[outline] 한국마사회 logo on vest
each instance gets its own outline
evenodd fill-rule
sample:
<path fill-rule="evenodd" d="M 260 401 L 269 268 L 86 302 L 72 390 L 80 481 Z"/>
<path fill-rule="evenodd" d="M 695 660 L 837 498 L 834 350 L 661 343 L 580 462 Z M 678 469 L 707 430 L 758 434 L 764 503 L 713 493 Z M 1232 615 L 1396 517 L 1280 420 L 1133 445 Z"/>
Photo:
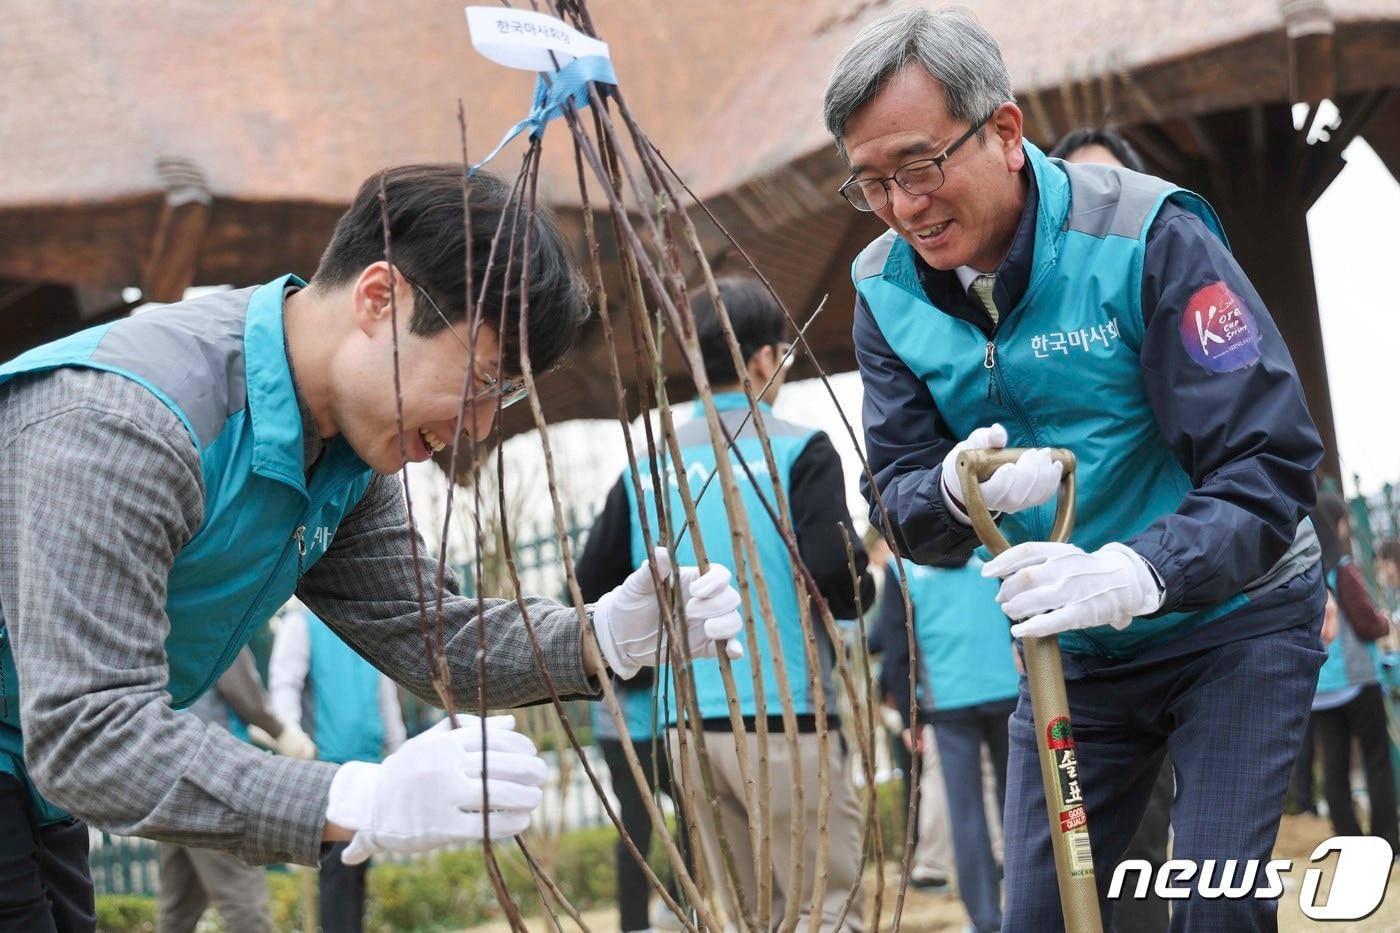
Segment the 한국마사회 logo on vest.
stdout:
<path fill-rule="evenodd" d="M 1188 301 L 1180 322 L 1181 337 L 1185 348 L 1192 359 L 1211 372 L 1230 372 L 1251 366 L 1260 358 L 1259 335 L 1253 316 L 1222 280 L 1200 288 Z"/>

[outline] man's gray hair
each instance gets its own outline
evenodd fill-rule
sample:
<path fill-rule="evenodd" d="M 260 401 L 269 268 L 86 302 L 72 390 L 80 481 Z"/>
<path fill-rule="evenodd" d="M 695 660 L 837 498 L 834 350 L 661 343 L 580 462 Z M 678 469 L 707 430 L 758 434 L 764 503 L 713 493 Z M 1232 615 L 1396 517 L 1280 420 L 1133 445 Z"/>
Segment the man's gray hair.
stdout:
<path fill-rule="evenodd" d="M 1014 100 L 1009 77 L 996 40 L 962 7 L 933 11 L 920 7 L 887 15 L 863 28 L 838 61 L 827 86 L 824 105 L 825 122 L 843 156 L 846 152 L 842 139 L 850 117 L 878 94 L 890 77 L 910 63 L 917 63 L 945 88 L 949 114 L 956 120 L 969 123 L 981 120 L 1002 103 Z"/>

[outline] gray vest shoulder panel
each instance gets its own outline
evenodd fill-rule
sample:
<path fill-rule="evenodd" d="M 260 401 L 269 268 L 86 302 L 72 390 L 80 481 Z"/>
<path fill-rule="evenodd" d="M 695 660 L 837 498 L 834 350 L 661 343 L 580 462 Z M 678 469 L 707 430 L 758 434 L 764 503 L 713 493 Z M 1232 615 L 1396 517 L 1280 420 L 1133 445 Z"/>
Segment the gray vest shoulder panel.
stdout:
<path fill-rule="evenodd" d="M 126 371 L 162 389 L 183 412 L 193 426 L 202 447 L 217 438 L 229 416 L 246 408 L 247 401 L 243 343 L 246 313 L 254 287 L 207 295 L 121 320 L 109 328 L 91 357 L 92 362 Z"/>
<path fill-rule="evenodd" d="M 746 407 L 742 409 L 729 409 L 719 412 L 721 421 L 736 440 L 757 438 L 757 431 L 751 420 L 744 422 L 750 411 Z M 685 447 L 708 443 L 709 433 L 706 418 L 699 415 L 677 429 L 678 444 Z M 763 421 L 770 438 L 789 437 L 799 437 L 814 433 L 814 429 L 794 424 L 768 415 Z"/>
<path fill-rule="evenodd" d="M 1160 179 L 1118 167 L 1093 164 L 1059 163 L 1069 178 L 1071 193 L 1070 211 L 1066 219 L 1066 229 L 1102 238 L 1107 236 L 1138 237 L 1161 199 L 1175 187 Z"/>
<path fill-rule="evenodd" d="M 856 282 L 881 274 L 890 253 L 897 239 L 897 235 L 892 230 L 886 232 L 866 246 L 858 256 L 855 262 L 853 277 Z"/>

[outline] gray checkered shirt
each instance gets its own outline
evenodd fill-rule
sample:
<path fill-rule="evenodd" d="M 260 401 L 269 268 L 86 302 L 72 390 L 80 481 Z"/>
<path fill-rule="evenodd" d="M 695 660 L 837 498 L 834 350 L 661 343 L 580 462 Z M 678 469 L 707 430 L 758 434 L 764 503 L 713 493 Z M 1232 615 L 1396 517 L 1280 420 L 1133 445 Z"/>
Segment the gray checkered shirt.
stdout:
<path fill-rule="evenodd" d="M 319 857 L 329 786 L 337 765 L 268 755 L 171 708 L 168 694 L 166 590 L 170 567 L 203 520 L 204 489 L 199 455 L 183 424 L 153 394 L 127 378 L 91 370 L 67 369 L 15 379 L 0 389 L 0 607 L 9 632 L 22 688 L 21 713 L 28 771 L 45 797 L 102 829 L 200 847 L 231 849 L 249 862 L 292 861 L 314 865 Z M 437 704 L 425 656 L 402 491 L 395 477 L 376 477 L 365 496 L 339 527 L 330 550 L 304 575 L 297 595 L 373 664 L 427 702 Z M 478 647 L 486 641 L 487 705 L 502 709 L 548 698 L 517 603 L 490 599 L 479 616 L 477 599 L 461 597 L 453 574 L 447 573 L 445 640 L 456 700 L 464 709 L 476 708 Z M 565 696 L 596 693 L 582 669 L 579 622 L 574 612 L 546 599 L 526 600 L 553 681 Z M 432 594 L 439 565 L 418 541 L 425 592 Z M 305 462 L 315 462 L 321 441 L 309 430 Z"/>

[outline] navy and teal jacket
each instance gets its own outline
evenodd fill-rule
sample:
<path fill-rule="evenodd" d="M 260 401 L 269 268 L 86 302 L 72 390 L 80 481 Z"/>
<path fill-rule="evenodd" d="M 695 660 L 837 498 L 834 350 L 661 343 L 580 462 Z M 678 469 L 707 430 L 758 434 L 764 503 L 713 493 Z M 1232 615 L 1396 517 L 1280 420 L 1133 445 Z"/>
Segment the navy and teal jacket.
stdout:
<path fill-rule="evenodd" d="M 317 746 L 317 758 L 335 763 L 355 761 L 377 762 L 381 760 L 385 738 L 385 729 L 380 706 L 380 691 L 383 675 L 313 614 L 306 612 L 309 653 L 308 680 L 311 690 L 303 692 L 303 722 Z"/>
<path fill-rule="evenodd" d="M 758 496 L 772 503 L 773 487 L 754 425 L 738 429 L 750 410 L 742 393 L 724 393 L 714 396 L 715 407 L 737 443 L 730 456 L 770 598 L 779 639 L 776 653 L 762 621 L 744 618 L 758 640 L 766 715 L 772 728 L 780 728 L 781 705 L 773 659 L 781 658 L 801 730 L 812 728 L 815 716 L 793 569 L 787 549 Z M 848 564 L 843 530 L 851 527 L 838 454 L 823 433 L 775 418 L 769 405 L 760 404 L 784 492 L 788 498 L 799 553 L 836 619 L 856 616 L 856 595 Z M 628 470 L 619 479 L 594 525 L 576 570 L 584 597 L 594 601 L 619 584 L 646 559 L 646 540 L 639 523 L 638 502 L 644 505 L 653 542 L 658 528 L 651 469 L 643 462 L 640 497 Z M 679 470 L 668 460 L 657 465 L 669 492 L 668 513 L 678 519 L 683 513 L 677 484 L 682 476 L 695 496 L 717 464 L 707 425 L 697 401 L 696 416 L 676 431 L 684 462 Z M 697 515 L 709 560 L 733 568 L 732 535 L 717 478 L 697 504 Z M 717 660 L 703 659 L 693 662 L 701 716 L 709 728 L 729 728 L 728 708 Z M 642 737 L 650 734 L 653 696 L 659 696 L 659 724 L 674 720 L 675 700 L 670 680 L 661 669 L 655 687 L 632 692 Z M 829 713 L 834 714 L 836 693 L 832 679 L 833 649 L 819 618 L 813 610 L 821 676 Z M 757 713 L 751 657 L 732 663 L 742 715 L 751 722 Z M 859 539 L 852 534 L 862 597 L 867 604 L 874 592 L 873 581 L 865 570 L 867 558 Z M 691 537 L 687 533 L 676 553 L 681 564 L 696 562 Z M 757 491 L 739 464 L 742 459 L 758 480 Z M 750 586 L 758 609 L 750 567 Z"/>
<path fill-rule="evenodd" d="M 974 556 L 962 567 L 932 567 L 901 560 L 908 589 L 918 656 L 917 707 L 925 719 L 937 719 L 938 714 L 1017 697 L 1019 676 L 1013 659 L 1009 623 L 995 599 L 1000 581 L 981 576 L 982 561 Z M 884 633 L 886 683 L 897 708 L 907 720 L 909 713 L 909 658 L 906 634 L 906 612 L 898 574 L 892 562 L 887 568 L 887 581 L 873 628 Z"/>
<path fill-rule="evenodd" d="M 303 473 L 302 420 L 285 348 L 282 313 L 285 290 L 305 284 L 292 275 L 259 287 L 223 292 L 96 327 L 39 347 L 0 366 L 0 384 L 19 375 L 67 367 L 100 369 L 129 378 L 150 390 L 181 419 L 200 453 L 205 493 L 203 525 L 179 553 L 170 571 L 166 607 L 170 628 L 165 642 L 172 707 L 185 709 L 211 687 L 253 635 L 293 593 L 301 576 L 325 553 L 339 525 L 368 489 L 373 473 L 341 437 L 334 438 L 310 480 Z M 0 638 L 0 656 L 6 693 L 0 717 L 0 769 L 16 773 L 24 782 L 18 680 L 8 642 Z M 35 795 L 41 817 L 47 821 L 62 813 Z"/>
<path fill-rule="evenodd" d="M 966 294 L 952 271 L 932 270 L 892 231 L 874 241 L 856 258 L 854 341 L 865 393 L 863 413 L 867 452 L 878 490 L 894 524 L 897 551 L 923 564 L 976 547 L 972 530 L 948 514 L 940 491 L 941 462 L 951 447 L 978 427 L 1002 422 L 1013 446 L 1069 447 L 1078 457 L 1078 516 L 1071 541 L 1089 551 L 1114 540 L 1129 544 L 1155 568 L 1166 588 L 1162 610 L 1119 631 L 1105 626 L 1060 636 L 1062 648 L 1094 665 L 1167 650 L 1193 631 L 1192 648 L 1319 620 L 1322 592 L 1315 535 L 1304 518 L 1315 498 L 1313 471 L 1324 453 L 1287 348 L 1259 297 L 1230 253 L 1216 215 L 1202 198 L 1155 178 L 1111 166 L 1063 164 L 1026 143 L 1026 206 L 993 292 L 1002 314 L 998 325 Z M 1054 502 L 1001 518 L 1001 528 L 1012 544 L 1047 536 Z"/>
<path fill-rule="evenodd" d="M 1338 633 L 1327 647 L 1327 656 L 1319 672 L 1317 695 L 1348 689 L 1379 683 L 1380 656 L 1375 640 L 1364 640 L 1359 636 L 1342 603 L 1338 597 Z M 1342 567 L 1351 562 L 1350 556 L 1344 556 L 1340 564 L 1327 575 L 1327 587 L 1335 594 L 1338 589 L 1338 575 Z"/>

